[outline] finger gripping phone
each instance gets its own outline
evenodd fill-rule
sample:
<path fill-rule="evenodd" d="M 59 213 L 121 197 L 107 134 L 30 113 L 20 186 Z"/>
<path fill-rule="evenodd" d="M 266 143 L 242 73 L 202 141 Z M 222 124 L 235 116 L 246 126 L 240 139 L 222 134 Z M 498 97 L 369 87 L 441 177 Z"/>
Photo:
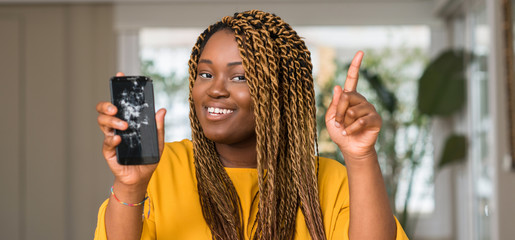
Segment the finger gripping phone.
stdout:
<path fill-rule="evenodd" d="M 125 76 L 123 77 L 114 77 L 110 79 L 111 101 L 118 109 L 116 117 L 127 122 L 129 126 L 125 131 L 115 130 L 115 134 L 119 135 L 123 141 L 116 147 L 117 160 L 120 165 L 137 165 L 158 163 L 159 159 L 159 150 L 155 117 L 155 112 L 152 80 L 144 76 Z"/>

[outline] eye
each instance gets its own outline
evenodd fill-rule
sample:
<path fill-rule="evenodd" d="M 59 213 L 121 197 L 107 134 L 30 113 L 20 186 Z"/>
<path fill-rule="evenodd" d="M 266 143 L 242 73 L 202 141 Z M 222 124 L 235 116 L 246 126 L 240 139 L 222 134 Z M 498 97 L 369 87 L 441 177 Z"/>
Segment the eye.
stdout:
<path fill-rule="evenodd" d="M 241 75 L 242 76 L 236 76 L 232 78 L 232 80 L 238 82 L 242 82 L 246 81 L 246 80 L 245 76 Z"/>
<path fill-rule="evenodd" d="M 201 73 L 198 75 L 202 78 L 206 78 L 209 79 L 213 77 L 211 74 L 207 73 Z"/>

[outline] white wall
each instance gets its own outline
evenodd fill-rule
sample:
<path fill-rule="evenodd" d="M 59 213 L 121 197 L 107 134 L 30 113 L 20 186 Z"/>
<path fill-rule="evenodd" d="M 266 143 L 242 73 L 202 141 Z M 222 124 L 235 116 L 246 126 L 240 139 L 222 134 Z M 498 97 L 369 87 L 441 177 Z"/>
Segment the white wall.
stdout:
<path fill-rule="evenodd" d="M 258 9 L 275 13 L 291 25 L 296 26 L 329 25 L 387 25 L 432 24 L 438 21 L 433 14 L 433 0 L 420 0 L 414 1 L 408 0 L 328 1 L 299 1 L 245 1 L 233 2 L 229 1 L 209 2 L 195 1 L 175 3 L 122 3 L 116 4 L 115 24 L 118 30 L 137 29 L 144 27 L 205 27 L 219 20 L 224 16 L 234 14 L 235 12 L 253 9 Z"/>
<path fill-rule="evenodd" d="M 115 70 L 115 36 L 112 26 L 112 7 L 108 5 L 56 5 L 34 6 L 5 5 L 0 7 L 0 74 L 3 83 L 0 89 L 0 101 L 4 107 L 0 123 L 1 134 L 0 145 L 1 158 L 0 177 L 0 211 L 4 214 L 0 221 L 0 231 L 3 239 L 92 239 L 95 223 L 98 206 L 108 195 L 109 185 L 112 180 L 100 152 L 102 138 L 96 124 L 95 104 L 101 100 L 108 100 L 108 80 Z"/>

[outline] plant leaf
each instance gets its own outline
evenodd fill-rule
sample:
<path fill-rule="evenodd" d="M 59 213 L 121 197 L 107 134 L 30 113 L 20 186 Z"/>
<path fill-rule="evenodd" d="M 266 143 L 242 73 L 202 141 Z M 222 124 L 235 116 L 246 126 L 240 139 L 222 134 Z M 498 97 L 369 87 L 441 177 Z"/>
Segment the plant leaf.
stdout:
<path fill-rule="evenodd" d="M 390 114 L 396 111 L 398 106 L 397 99 L 394 93 L 387 88 L 383 82 L 382 77 L 377 74 L 371 73 L 368 69 L 364 69 L 360 70 L 360 75 L 364 77 L 368 81 L 372 88 L 376 93 L 381 103 Z"/>
<path fill-rule="evenodd" d="M 432 116 L 436 115 L 441 116 L 447 116 L 462 108 L 465 101 L 465 53 L 463 50 L 447 50 L 441 54 L 427 66 L 423 74 L 419 80 L 418 99 L 417 105 L 420 112 Z"/>
<path fill-rule="evenodd" d="M 465 135 L 451 134 L 446 140 L 441 158 L 438 165 L 438 169 L 442 169 L 445 166 L 452 163 L 461 162 L 465 159 L 467 148 L 467 139 Z"/>

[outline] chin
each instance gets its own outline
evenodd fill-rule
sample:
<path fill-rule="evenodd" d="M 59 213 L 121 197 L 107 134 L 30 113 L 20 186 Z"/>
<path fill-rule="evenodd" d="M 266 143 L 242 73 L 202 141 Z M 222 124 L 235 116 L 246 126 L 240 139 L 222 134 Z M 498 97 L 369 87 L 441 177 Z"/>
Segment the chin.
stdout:
<path fill-rule="evenodd" d="M 219 133 L 221 132 L 204 131 L 204 134 L 206 138 L 216 143 L 225 144 L 230 144 L 232 143 L 230 138 L 227 135 L 229 134 Z"/>
<path fill-rule="evenodd" d="M 255 140 L 256 136 L 253 132 L 248 134 L 242 134 L 238 132 L 226 131 L 204 131 L 204 136 L 205 134 L 206 138 L 214 142 L 214 143 L 228 145 L 247 145 L 251 143 L 255 144 Z"/>

